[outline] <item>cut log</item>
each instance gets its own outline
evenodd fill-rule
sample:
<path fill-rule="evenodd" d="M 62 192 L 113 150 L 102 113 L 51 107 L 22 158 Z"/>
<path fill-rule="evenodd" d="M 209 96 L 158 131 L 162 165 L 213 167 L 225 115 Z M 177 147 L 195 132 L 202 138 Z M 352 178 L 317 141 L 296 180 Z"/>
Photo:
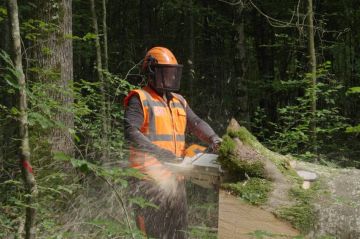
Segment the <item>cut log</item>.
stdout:
<path fill-rule="evenodd" d="M 281 238 L 285 238 L 285 235 L 292 238 L 300 233 L 292 227 L 290 223 L 282 221 L 277 218 L 271 213 L 258 207 L 250 205 L 245 202 L 240 200 L 234 196 L 223 190 L 220 190 L 219 199 L 219 218 L 218 227 L 219 225 L 218 236 L 219 239 L 238 239 L 240 238 L 245 239 L 250 238 L 257 233 L 261 233 L 271 235 L 275 238 L 275 236 L 284 236 Z"/>
<path fill-rule="evenodd" d="M 233 119 L 229 126 L 219 153 L 219 162 L 227 173 L 224 177 L 222 186 L 223 190 L 220 194 L 219 207 L 219 238 L 248 238 L 244 235 L 267 235 L 276 238 L 282 235 L 286 238 L 287 234 L 290 238 L 300 233 L 307 238 L 317 238 L 326 236 L 330 238 L 360 238 L 360 180 L 360 171 L 356 169 L 344 169 L 334 168 L 298 161 L 294 157 L 281 155 L 271 151 L 265 147 L 248 131 Z M 224 192 L 232 192 L 232 196 Z"/>

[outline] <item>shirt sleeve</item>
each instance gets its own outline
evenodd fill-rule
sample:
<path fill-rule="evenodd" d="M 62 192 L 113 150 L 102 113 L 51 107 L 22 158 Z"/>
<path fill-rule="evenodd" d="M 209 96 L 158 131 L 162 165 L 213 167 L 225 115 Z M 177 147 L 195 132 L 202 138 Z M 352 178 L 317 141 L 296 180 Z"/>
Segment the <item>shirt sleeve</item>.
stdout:
<path fill-rule="evenodd" d="M 201 140 L 209 144 L 212 143 L 212 139 L 215 137 L 219 137 L 217 135 L 211 127 L 203 120 L 196 115 L 188 105 L 186 106 L 187 124 L 187 130 L 196 136 Z"/>

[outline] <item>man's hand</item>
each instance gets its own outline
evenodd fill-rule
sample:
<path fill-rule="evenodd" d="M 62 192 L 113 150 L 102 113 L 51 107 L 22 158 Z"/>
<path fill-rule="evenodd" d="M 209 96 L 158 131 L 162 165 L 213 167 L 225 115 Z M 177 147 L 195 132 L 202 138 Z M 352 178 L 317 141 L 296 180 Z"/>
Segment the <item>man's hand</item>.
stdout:
<path fill-rule="evenodd" d="M 221 145 L 222 141 L 222 139 L 216 135 L 212 137 L 211 138 L 211 143 L 210 147 L 211 149 L 214 153 L 218 153 L 218 151 Z"/>

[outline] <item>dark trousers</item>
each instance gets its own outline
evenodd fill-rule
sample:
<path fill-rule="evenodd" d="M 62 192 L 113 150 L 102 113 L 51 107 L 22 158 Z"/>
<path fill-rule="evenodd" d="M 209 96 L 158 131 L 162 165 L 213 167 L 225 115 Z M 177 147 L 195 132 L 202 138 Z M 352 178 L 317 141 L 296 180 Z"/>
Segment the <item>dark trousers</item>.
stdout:
<path fill-rule="evenodd" d="M 187 206 L 185 184 L 183 180 L 177 181 L 177 185 L 170 190 L 165 190 L 160 187 L 155 182 L 148 180 L 136 180 L 132 182 L 131 193 L 133 197 L 141 197 L 152 205 L 141 207 L 138 205 L 134 205 L 135 214 L 138 227 L 140 230 L 145 231 L 147 237 L 163 239 L 186 239 L 187 237 L 186 233 L 188 221 L 187 216 Z"/>

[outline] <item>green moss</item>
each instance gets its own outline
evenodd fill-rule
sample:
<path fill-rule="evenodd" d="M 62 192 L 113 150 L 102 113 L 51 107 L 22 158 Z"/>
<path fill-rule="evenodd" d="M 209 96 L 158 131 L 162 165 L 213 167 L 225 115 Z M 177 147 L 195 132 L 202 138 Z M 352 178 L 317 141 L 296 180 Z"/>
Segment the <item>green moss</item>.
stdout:
<path fill-rule="evenodd" d="M 241 128 L 237 131 L 232 130 L 228 130 L 227 133 L 231 138 L 238 138 L 243 142 L 247 144 L 251 144 L 251 142 L 256 141 L 257 141 L 256 137 L 251 134 L 245 127 L 239 127 Z"/>
<path fill-rule="evenodd" d="M 243 143 L 252 147 L 253 148 L 263 156 L 265 157 L 274 163 L 280 171 L 283 174 L 287 176 L 291 179 L 297 180 L 299 178 L 298 177 L 295 171 L 290 167 L 289 163 L 293 158 L 290 156 L 285 156 L 278 153 L 272 151 L 265 147 L 258 141 L 256 137 L 251 134 L 245 127 L 241 127 L 236 131 L 232 130 L 228 130 L 227 132 L 227 136 L 231 138 L 239 138 Z"/>
<path fill-rule="evenodd" d="M 300 187 L 296 188 L 292 188 L 289 192 L 289 196 L 296 202 L 293 206 L 280 208 L 276 213 L 277 216 L 289 222 L 296 228 L 301 232 L 305 234 L 309 232 L 314 224 L 315 220 L 316 220 L 315 211 L 314 207 L 312 203 L 313 200 L 317 195 L 319 191 L 319 183 L 314 183 L 310 189 L 305 190 Z"/>
<path fill-rule="evenodd" d="M 264 173 L 264 164 L 260 161 L 246 161 L 238 160 L 236 155 L 235 148 L 236 150 L 236 145 L 233 139 L 228 135 L 223 136 L 223 141 L 219 150 L 219 156 L 218 160 L 224 169 L 234 178 L 243 178 L 245 173 L 252 177 L 263 177 Z"/>
<path fill-rule="evenodd" d="M 253 205 L 258 205 L 263 204 L 267 201 L 269 192 L 270 192 L 272 188 L 270 182 L 264 179 L 256 178 L 252 178 L 247 181 L 243 182 L 231 183 L 226 183 L 222 185 L 222 188 L 229 191 L 233 194 L 239 197 Z"/>

